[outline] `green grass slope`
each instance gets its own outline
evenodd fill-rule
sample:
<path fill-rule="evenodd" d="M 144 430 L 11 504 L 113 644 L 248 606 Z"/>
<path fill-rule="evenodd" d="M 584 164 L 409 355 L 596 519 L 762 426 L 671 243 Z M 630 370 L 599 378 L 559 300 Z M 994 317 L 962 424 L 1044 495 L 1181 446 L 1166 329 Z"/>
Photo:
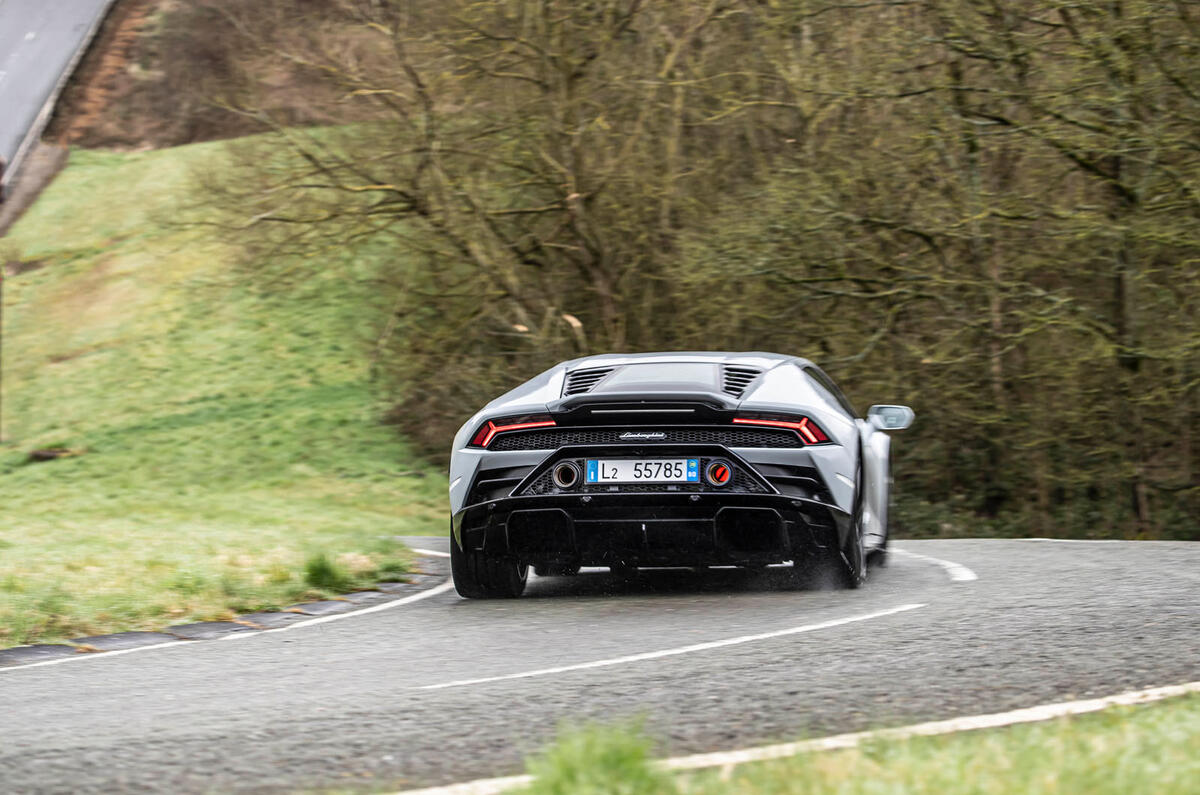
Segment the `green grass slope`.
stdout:
<path fill-rule="evenodd" d="M 214 233 L 171 223 L 190 191 L 190 174 L 222 151 L 219 143 L 132 154 L 74 151 L 69 166 L 0 244 L 0 259 L 21 260 L 21 274 L 6 277 L 3 326 L 3 441 L 0 445 L 0 646 L 227 616 L 395 577 L 405 566 L 404 550 L 390 538 L 397 534 L 442 532 L 446 479 L 414 456 L 402 440 L 378 422 L 362 344 L 374 331 L 369 313 L 371 262 L 342 261 L 326 277 L 280 294 L 252 289 L 231 265 L 236 253 Z M 29 450 L 66 447 L 79 454 L 43 463 L 28 463 Z"/>

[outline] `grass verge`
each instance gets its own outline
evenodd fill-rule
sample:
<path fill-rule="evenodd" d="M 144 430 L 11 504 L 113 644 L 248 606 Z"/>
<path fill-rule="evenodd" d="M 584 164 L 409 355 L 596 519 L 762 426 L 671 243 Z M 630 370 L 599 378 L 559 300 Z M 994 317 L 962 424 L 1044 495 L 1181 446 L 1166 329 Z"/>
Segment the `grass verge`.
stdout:
<path fill-rule="evenodd" d="M 444 526 L 445 477 L 417 460 L 403 440 L 378 423 L 362 344 L 377 332 L 363 307 L 372 302 L 372 260 L 332 259 L 326 275 L 276 294 L 250 287 L 231 265 L 237 254 L 217 233 L 177 226 L 171 220 L 190 189 L 192 171 L 222 151 L 219 143 L 132 154 L 75 151 L 68 167 L 0 244 L 0 262 L 11 262 L 4 293 L 3 439 L 0 451 L 0 646 L 230 616 L 398 577 L 409 561 L 392 535 L 441 533 Z M 60 449 L 64 457 L 31 463 L 31 450 Z"/>
<path fill-rule="evenodd" d="M 1115 708 L 1084 716 L 981 732 L 874 742 L 855 749 L 810 754 L 738 767 L 727 777 L 708 770 L 669 778 L 650 763 L 650 742 L 637 730 L 595 726 L 567 731 L 544 755 L 530 761 L 528 770 L 536 779 L 526 791 L 532 795 L 659 795 L 670 793 L 677 795 L 779 795 L 802 792 L 806 795 L 898 795 L 912 793 L 968 793 L 972 795 L 998 795 L 1010 793 L 1054 793 L 1058 795 L 1123 795 L 1134 792 L 1193 794 L 1200 779 L 1200 696 L 1193 695 L 1145 706 Z"/>

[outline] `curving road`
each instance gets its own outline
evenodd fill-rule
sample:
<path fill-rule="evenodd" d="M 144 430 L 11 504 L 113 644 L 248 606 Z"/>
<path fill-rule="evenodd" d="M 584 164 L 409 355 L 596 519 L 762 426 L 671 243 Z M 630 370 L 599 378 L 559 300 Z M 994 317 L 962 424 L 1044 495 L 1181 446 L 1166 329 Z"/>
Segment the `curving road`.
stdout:
<path fill-rule="evenodd" d="M 113 0 L 0 0 L 0 160 L 16 166 L 15 160 L 30 132 L 40 133 L 40 123 L 45 121 L 44 108 L 76 60 L 77 54 L 88 41 Z M 0 185 L 5 184 L 9 178 L 0 178 Z"/>
<path fill-rule="evenodd" d="M 545 744 L 562 718 L 618 719 L 644 715 L 664 754 L 689 753 L 1009 709 L 1200 679 L 1200 544 L 1157 542 L 1077 543 L 967 540 L 902 542 L 892 562 L 859 591 L 788 591 L 775 571 L 759 576 L 738 571 L 644 573 L 630 583 L 602 573 L 534 580 L 525 599 L 507 602 L 467 602 L 447 591 L 389 610 L 276 633 L 252 633 L 117 656 L 88 655 L 41 667 L 0 669 L 0 790 L 41 792 L 282 790 L 326 786 L 417 786 L 518 772 L 524 755 Z"/>

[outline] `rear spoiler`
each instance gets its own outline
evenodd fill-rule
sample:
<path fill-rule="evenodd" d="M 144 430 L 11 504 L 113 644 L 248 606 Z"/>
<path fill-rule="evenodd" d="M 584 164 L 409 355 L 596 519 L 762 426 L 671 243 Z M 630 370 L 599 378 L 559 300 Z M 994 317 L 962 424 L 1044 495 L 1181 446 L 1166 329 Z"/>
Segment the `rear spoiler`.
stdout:
<path fill-rule="evenodd" d="M 638 418 L 644 421 L 660 421 L 664 424 L 679 424 L 701 422 L 727 421 L 738 408 L 739 401 L 730 396 L 715 392 L 670 390 L 666 391 L 610 392 L 602 394 L 585 394 L 570 396 L 547 404 L 548 409 L 560 425 L 622 424 Z"/>

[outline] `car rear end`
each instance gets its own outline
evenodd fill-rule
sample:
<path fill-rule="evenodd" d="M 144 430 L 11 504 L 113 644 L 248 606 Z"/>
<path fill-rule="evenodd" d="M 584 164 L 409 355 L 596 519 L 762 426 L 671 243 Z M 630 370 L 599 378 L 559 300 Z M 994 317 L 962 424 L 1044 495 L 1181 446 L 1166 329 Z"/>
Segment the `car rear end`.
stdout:
<path fill-rule="evenodd" d="M 762 565 L 796 559 L 810 549 L 836 545 L 847 530 L 849 516 L 834 496 L 822 465 L 839 446 L 812 414 L 776 404 L 773 410 L 748 408 L 743 396 L 778 361 L 647 361 L 631 359 L 571 366 L 544 386 L 553 396 L 542 411 L 504 412 L 523 401 L 503 401 L 465 427 L 456 453 L 459 495 L 453 518 L 454 539 L 465 548 L 549 569 L 579 566 L 633 566 Z"/>

